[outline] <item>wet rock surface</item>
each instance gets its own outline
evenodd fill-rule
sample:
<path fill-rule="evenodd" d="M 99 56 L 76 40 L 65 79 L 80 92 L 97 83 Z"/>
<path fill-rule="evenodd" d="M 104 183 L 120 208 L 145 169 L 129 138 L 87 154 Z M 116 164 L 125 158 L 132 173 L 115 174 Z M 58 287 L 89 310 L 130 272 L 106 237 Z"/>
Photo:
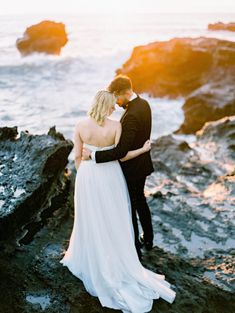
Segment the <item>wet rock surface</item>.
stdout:
<path fill-rule="evenodd" d="M 143 265 L 152 270 L 165 275 L 177 294 L 174 304 L 169 304 L 163 300 L 155 300 L 152 312 L 197 313 L 231 313 L 235 311 L 235 279 L 234 274 L 235 254 L 234 245 L 235 239 L 234 228 L 235 160 L 234 156 L 235 126 L 235 116 L 206 124 L 202 130 L 198 132 L 194 142 L 189 143 L 174 135 L 162 136 L 152 144 L 152 157 L 154 161 L 155 171 L 147 180 L 147 198 L 152 212 L 153 224 L 155 236 L 154 240 L 155 246 L 152 251 L 144 251 Z M 81 281 L 70 273 L 68 269 L 62 266 L 59 262 L 68 246 L 73 224 L 74 213 L 73 206 L 74 183 L 76 172 L 73 164 L 69 164 L 71 182 L 65 196 L 57 202 L 57 209 L 44 219 L 44 227 L 39 230 L 28 244 L 14 245 L 8 242 L 8 247 L 2 253 L 0 260 L 0 275 L 1 279 L 0 290 L 2 297 L 0 308 L 0 313 L 17 312 L 33 313 L 42 311 L 55 313 L 119 312 L 101 306 L 97 298 L 90 296 L 85 290 Z"/>
<path fill-rule="evenodd" d="M 170 252 L 180 256 L 185 259 L 197 258 L 198 262 L 206 268 L 203 275 L 225 290 L 235 291 L 235 209 L 235 117 L 231 117 L 208 123 L 197 133 L 196 140 L 190 144 L 171 135 L 161 137 L 153 144 L 152 153 L 156 171 L 150 176 L 148 183 L 149 191 L 149 201 L 156 227 L 155 244 Z"/>
<path fill-rule="evenodd" d="M 51 207 L 51 203 L 53 198 L 65 190 L 67 181 L 64 169 L 68 161 L 68 156 L 73 146 L 72 140 L 65 140 L 62 134 L 56 132 L 55 127 L 51 128 L 46 135 L 32 135 L 27 131 L 21 132 L 19 136 L 16 127 L 10 128 L 5 127 L 0 129 L 0 242 L 10 238 L 14 240 L 18 236 L 25 236 L 28 232 L 26 224 L 33 221 L 40 226 L 40 214 L 46 214 L 46 210 Z"/>
<path fill-rule="evenodd" d="M 15 252 L 0 260 L 0 269 L 5 271 L 1 274 L 2 281 L 1 288 L 2 298 L 0 312 L 4 313 L 13 312 L 24 312 L 31 313 L 42 312 L 44 307 L 46 312 L 61 313 L 77 312 L 82 313 L 93 312 L 120 312 L 120 311 L 103 308 L 95 297 L 90 296 L 85 290 L 81 281 L 70 273 L 66 268 L 63 268 L 59 262 L 63 249 L 67 246 L 72 226 L 72 212 L 71 208 L 65 212 L 64 207 L 57 216 L 57 218 L 51 219 L 50 223 L 38 234 L 34 241 L 21 250 Z M 162 300 L 155 300 L 153 308 L 151 312 L 178 312 L 182 313 L 195 312 L 226 312 L 230 313 L 234 311 L 235 307 L 235 303 L 234 298 L 231 292 L 224 290 L 211 282 L 209 278 L 203 276 L 203 272 L 207 267 L 210 268 L 211 264 L 203 264 L 196 259 L 186 261 L 176 255 L 165 252 L 161 249 L 156 247 L 151 252 L 145 253 L 143 264 L 148 268 L 157 272 L 165 274 L 167 279 L 174 285 L 172 286 L 178 293 L 175 302 L 171 305 Z M 9 309 L 9 300 L 12 306 Z"/>
<path fill-rule="evenodd" d="M 45 20 L 37 24 L 31 26 L 26 29 L 24 33 L 22 38 L 18 38 L 16 42 L 16 46 L 22 55 L 25 56 L 29 55 L 35 52 L 59 55 L 63 46 L 65 46 L 68 40 L 64 24 L 51 21 Z"/>

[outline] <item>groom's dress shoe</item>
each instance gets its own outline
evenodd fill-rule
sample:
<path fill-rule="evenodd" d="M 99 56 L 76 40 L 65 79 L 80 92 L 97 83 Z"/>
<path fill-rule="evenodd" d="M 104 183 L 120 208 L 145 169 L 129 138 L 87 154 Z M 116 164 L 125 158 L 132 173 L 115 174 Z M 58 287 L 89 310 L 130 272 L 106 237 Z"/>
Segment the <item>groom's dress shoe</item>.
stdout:
<path fill-rule="evenodd" d="M 146 246 L 145 247 L 148 251 L 152 249 L 153 247 L 153 242 L 151 241 L 145 241 L 143 232 L 140 236 L 139 241 L 141 242 L 142 246 Z"/>

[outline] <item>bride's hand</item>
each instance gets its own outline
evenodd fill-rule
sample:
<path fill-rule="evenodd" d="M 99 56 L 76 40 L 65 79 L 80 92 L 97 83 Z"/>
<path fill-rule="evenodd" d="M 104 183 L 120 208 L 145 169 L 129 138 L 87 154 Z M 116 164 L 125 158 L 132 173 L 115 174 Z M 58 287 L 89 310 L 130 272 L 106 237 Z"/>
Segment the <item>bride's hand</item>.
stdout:
<path fill-rule="evenodd" d="M 89 160 L 90 158 L 91 153 L 92 151 L 86 148 L 83 148 L 82 151 L 82 160 Z"/>
<path fill-rule="evenodd" d="M 142 148 L 143 150 L 143 152 L 147 152 L 151 150 L 151 144 L 150 140 L 147 140 L 144 144 Z"/>

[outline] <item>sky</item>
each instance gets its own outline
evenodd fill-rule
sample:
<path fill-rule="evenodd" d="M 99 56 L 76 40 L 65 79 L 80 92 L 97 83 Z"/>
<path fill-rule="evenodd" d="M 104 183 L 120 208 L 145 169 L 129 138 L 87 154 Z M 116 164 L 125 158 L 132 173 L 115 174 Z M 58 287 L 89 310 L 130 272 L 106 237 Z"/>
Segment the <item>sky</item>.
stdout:
<path fill-rule="evenodd" d="M 0 14 L 37 13 L 107 13 L 114 12 L 118 13 L 127 12 L 127 13 L 132 12 L 136 13 L 143 12 L 151 12 L 149 13 L 158 12 L 174 13 L 183 12 L 226 12 L 235 13 L 235 0 L 92 0 L 37 0 L 0 0 Z"/>

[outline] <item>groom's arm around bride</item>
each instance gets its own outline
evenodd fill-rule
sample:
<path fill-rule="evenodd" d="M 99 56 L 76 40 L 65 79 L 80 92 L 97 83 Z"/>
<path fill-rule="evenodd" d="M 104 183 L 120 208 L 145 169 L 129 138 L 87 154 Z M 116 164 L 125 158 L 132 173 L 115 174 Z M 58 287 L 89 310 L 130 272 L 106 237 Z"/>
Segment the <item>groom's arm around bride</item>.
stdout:
<path fill-rule="evenodd" d="M 117 99 L 117 104 L 125 109 L 125 112 L 120 120 L 122 128 L 121 136 L 119 142 L 113 149 L 109 150 L 95 151 L 91 158 L 98 163 L 100 163 L 123 159 L 129 151 L 135 150 L 141 148 L 146 141 L 150 138 L 151 132 L 151 123 L 152 125 L 151 110 L 147 101 L 134 93 L 133 93 L 130 79 L 120 75 L 111 82 L 108 89 L 116 95 Z M 124 174 L 128 178 L 137 178 L 150 175 L 153 171 L 153 167 L 150 154 L 150 151 L 143 153 L 137 157 L 122 163 L 121 164 Z M 84 150 L 83 155 L 83 159 L 88 159 L 92 151 Z"/>

